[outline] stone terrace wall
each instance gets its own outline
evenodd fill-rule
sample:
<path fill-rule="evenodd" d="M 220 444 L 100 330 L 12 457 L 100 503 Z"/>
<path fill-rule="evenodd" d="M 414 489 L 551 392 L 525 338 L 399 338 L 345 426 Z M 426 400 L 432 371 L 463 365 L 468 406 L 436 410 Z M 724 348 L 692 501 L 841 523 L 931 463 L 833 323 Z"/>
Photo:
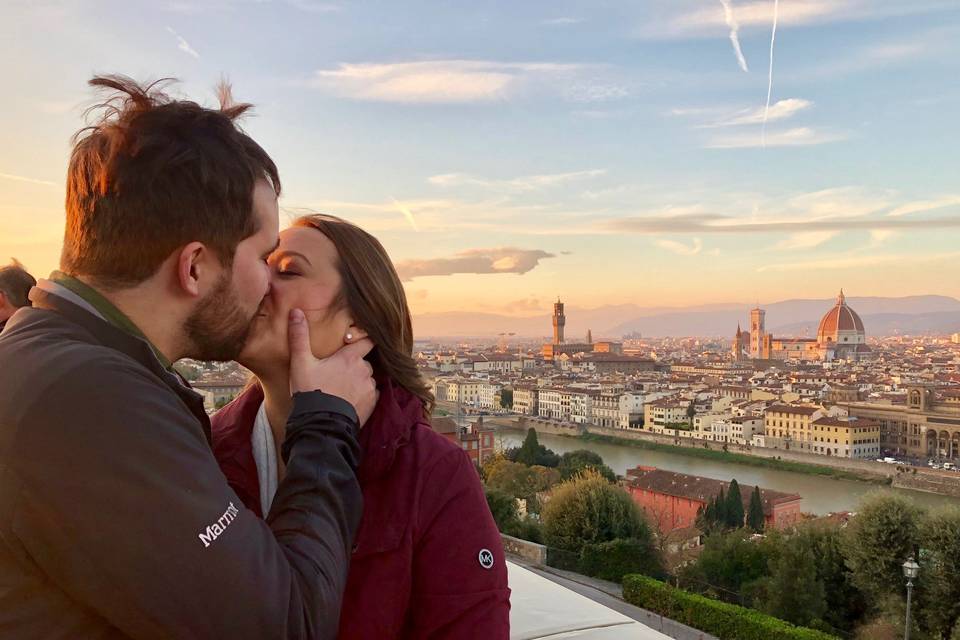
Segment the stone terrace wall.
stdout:
<path fill-rule="evenodd" d="M 542 545 L 510 536 L 506 534 L 501 534 L 502 541 L 505 553 L 520 557 L 539 565 L 546 565 L 547 546 Z"/>

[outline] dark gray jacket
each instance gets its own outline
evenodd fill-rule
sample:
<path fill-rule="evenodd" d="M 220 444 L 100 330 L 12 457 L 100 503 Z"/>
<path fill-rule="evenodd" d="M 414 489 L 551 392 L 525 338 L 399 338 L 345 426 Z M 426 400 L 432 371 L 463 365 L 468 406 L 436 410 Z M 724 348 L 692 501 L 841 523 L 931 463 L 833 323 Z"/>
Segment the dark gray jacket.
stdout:
<path fill-rule="evenodd" d="M 0 337 L 0 638 L 326 638 L 335 636 L 352 543 L 363 510 L 356 472 L 359 461 L 356 412 L 346 401 L 320 392 L 296 395 L 282 452 L 287 468 L 266 523 L 247 510 L 229 487 L 211 453 L 209 423 L 200 397 L 159 363 L 148 344 L 62 297 L 34 288 L 35 307 L 18 310 Z"/>

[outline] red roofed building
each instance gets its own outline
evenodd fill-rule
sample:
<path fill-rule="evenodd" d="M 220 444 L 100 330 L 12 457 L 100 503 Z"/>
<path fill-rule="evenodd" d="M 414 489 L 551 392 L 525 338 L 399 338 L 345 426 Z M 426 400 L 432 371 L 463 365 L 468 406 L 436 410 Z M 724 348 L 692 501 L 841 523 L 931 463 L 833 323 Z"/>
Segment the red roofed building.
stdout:
<path fill-rule="evenodd" d="M 481 465 L 495 453 L 494 438 L 495 429 L 484 427 L 482 416 L 471 427 L 459 427 L 454 419 L 447 417 L 433 417 L 431 421 L 434 430 L 462 448 L 475 464 Z"/>
<path fill-rule="evenodd" d="M 723 489 L 725 495 L 729 490 L 730 482 L 674 472 L 647 466 L 639 466 L 627 471 L 624 487 L 661 534 L 694 526 L 698 510 L 705 507 Z M 799 494 L 791 494 L 760 488 L 761 499 L 765 518 L 765 527 L 781 529 L 792 525 L 800 520 L 800 504 L 802 499 Z M 745 515 L 748 511 L 753 486 L 741 484 L 740 489 Z"/>

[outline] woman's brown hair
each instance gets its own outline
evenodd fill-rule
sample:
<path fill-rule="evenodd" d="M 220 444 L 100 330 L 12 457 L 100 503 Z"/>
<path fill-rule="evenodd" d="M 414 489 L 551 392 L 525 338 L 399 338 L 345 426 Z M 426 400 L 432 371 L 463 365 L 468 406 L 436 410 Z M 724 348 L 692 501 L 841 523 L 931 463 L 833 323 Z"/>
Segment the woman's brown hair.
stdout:
<path fill-rule="evenodd" d="M 385 249 L 376 238 L 359 227 L 338 217 L 322 214 L 302 216 L 294 221 L 293 226 L 312 228 L 324 234 L 334 245 L 339 255 L 337 266 L 341 279 L 341 287 L 332 309 L 348 308 L 353 316 L 354 324 L 366 331 L 375 346 L 369 357 L 375 372 L 386 376 L 418 397 L 423 405 L 425 416 L 429 418 L 435 404 L 435 398 L 419 371 L 413 356 L 413 341 L 412 320 L 402 283 Z"/>

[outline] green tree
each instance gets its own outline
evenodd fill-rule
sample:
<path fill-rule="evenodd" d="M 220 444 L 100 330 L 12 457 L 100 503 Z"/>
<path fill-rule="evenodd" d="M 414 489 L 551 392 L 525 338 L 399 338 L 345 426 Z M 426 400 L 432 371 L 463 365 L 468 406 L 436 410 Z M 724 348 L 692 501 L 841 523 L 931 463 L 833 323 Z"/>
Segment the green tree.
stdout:
<path fill-rule="evenodd" d="M 512 460 L 529 466 L 534 465 L 538 465 L 550 467 L 557 467 L 559 463 L 559 456 L 539 443 L 536 430 L 531 427 L 528 431 L 523 443 L 519 448 L 513 449 L 507 452 L 507 457 Z"/>
<path fill-rule="evenodd" d="M 826 600 L 830 605 L 823 618 L 832 628 L 850 632 L 862 620 L 866 610 L 866 600 L 852 582 L 852 574 L 844 561 L 841 529 L 833 524 L 813 522 L 799 527 L 795 535 L 790 538 L 788 544 L 808 549 L 814 560 L 818 580 L 822 582 Z"/>
<path fill-rule="evenodd" d="M 902 496 L 887 492 L 873 492 L 862 500 L 856 517 L 852 519 L 845 530 L 843 538 L 843 550 L 847 565 L 851 570 L 854 584 L 866 597 L 868 601 L 877 602 L 885 595 L 902 591 L 902 563 L 911 555 L 915 554 L 919 539 L 919 526 L 923 514 L 922 510 Z"/>
<path fill-rule="evenodd" d="M 516 499 L 505 492 L 495 489 L 488 488 L 485 489 L 486 500 L 498 528 L 502 532 L 507 532 L 513 529 L 519 524 L 519 520 Z"/>
<path fill-rule="evenodd" d="M 608 466 L 604 464 L 602 457 L 598 454 L 592 451 L 582 449 L 565 453 L 561 456 L 558 469 L 563 480 L 567 480 L 586 469 L 594 469 L 609 481 L 616 482 L 616 475 Z"/>
<path fill-rule="evenodd" d="M 183 362 L 174 363 L 174 369 L 185 379 L 190 382 L 198 380 L 200 376 L 200 368 L 194 365 L 189 365 Z"/>
<path fill-rule="evenodd" d="M 765 522 L 765 518 L 763 510 L 762 499 L 759 486 L 755 486 L 752 493 L 747 514 L 747 526 L 756 533 L 762 533 Z"/>
<path fill-rule="evenodd" d="M 651 534 L 634 501 L 624 489 L 610 483 L 596 471 L 588 469 L 578 476 L 555 487 L 541 511 L 544 537 L 548 545 L 562 550 L 579 552 L 585 544 L 593 544 L 620 539 L 651 540 Z"/>
<path fill-rule="evenodd" d="M 953 506 L 935 512 L 925 519 L 920 528 L 920 542 L 924 552 L 919 582 L 923 586 L 922 598 L 916 599 L 921 608 L 919 616 L 931 633 L 949 637 L 952 629 L 954 634 L 960 636 L 960 508 Z"/>
<path fill-rule="evenodd" d="M 513 389 L 505 388 L 501 390 L 500 401 L 500 407 L 507 409 L 512 409 L 513 403 Z"/>
<path fill-rule="evenodd" d="M 715 515 L 717 524 L 721 529 L 725 529 L 729 520 L 728 513 L 728 505 L 724 490 L 721 486 L 720 492 L 715 497 Z"/>
<path fill-rule="evenodd" d="M 483 468 L 487 487 L 513 497 L 527 501 L 527 510 L 535 513 L 539 511 L 539 506 L 537 500 L 537 494 L 548 490 L 560 481 L 560 475 L 557 470 L 537 465 L 529 466 L 508 460 L 502 456 L 496 456 L 486 462 Z"/>
<path fill-rule="evenodd" d="M 686 416 L 688 420 L 691 424 L 696 414 L 695 404 L 695 400 L 692 398 L 686 410 Z"/>
<path fill-rule="evenodd" d="M 770 555 L 770 546 L 748 539 L 744 530 L 736 530 L 728 533 L 719 533 L 707 537 L 705 544 L 696 562 L 681 569 L 681 576 L 685 579 L 684 588 L 710 594 L 723 600 L 750 605 L 749 598 L 741 599 L 741 592 L 748 591 L 754 582 L 767 575 L 767 566 Z"/>
<path fill-rule="evenodd" d="M 770 563 L 770 575 L 763 580 L 758 603 L 761 610 L 769 614 L 797 625 L 808 626 L 822 619 L 827 611 L 827 601 L 823 582 L 818 579 L 815 558 L 809 546 L 792 544 L 788 541 L 776 556 Z"/>
<path fill-rule="evenodd" d="M 742 498 L 738 483 L 736 479 L 732 479 L 726 499 L 725 516 L 725 524 L 731 528 L 739 528 L 744 526 L 744 512 Z"/>

